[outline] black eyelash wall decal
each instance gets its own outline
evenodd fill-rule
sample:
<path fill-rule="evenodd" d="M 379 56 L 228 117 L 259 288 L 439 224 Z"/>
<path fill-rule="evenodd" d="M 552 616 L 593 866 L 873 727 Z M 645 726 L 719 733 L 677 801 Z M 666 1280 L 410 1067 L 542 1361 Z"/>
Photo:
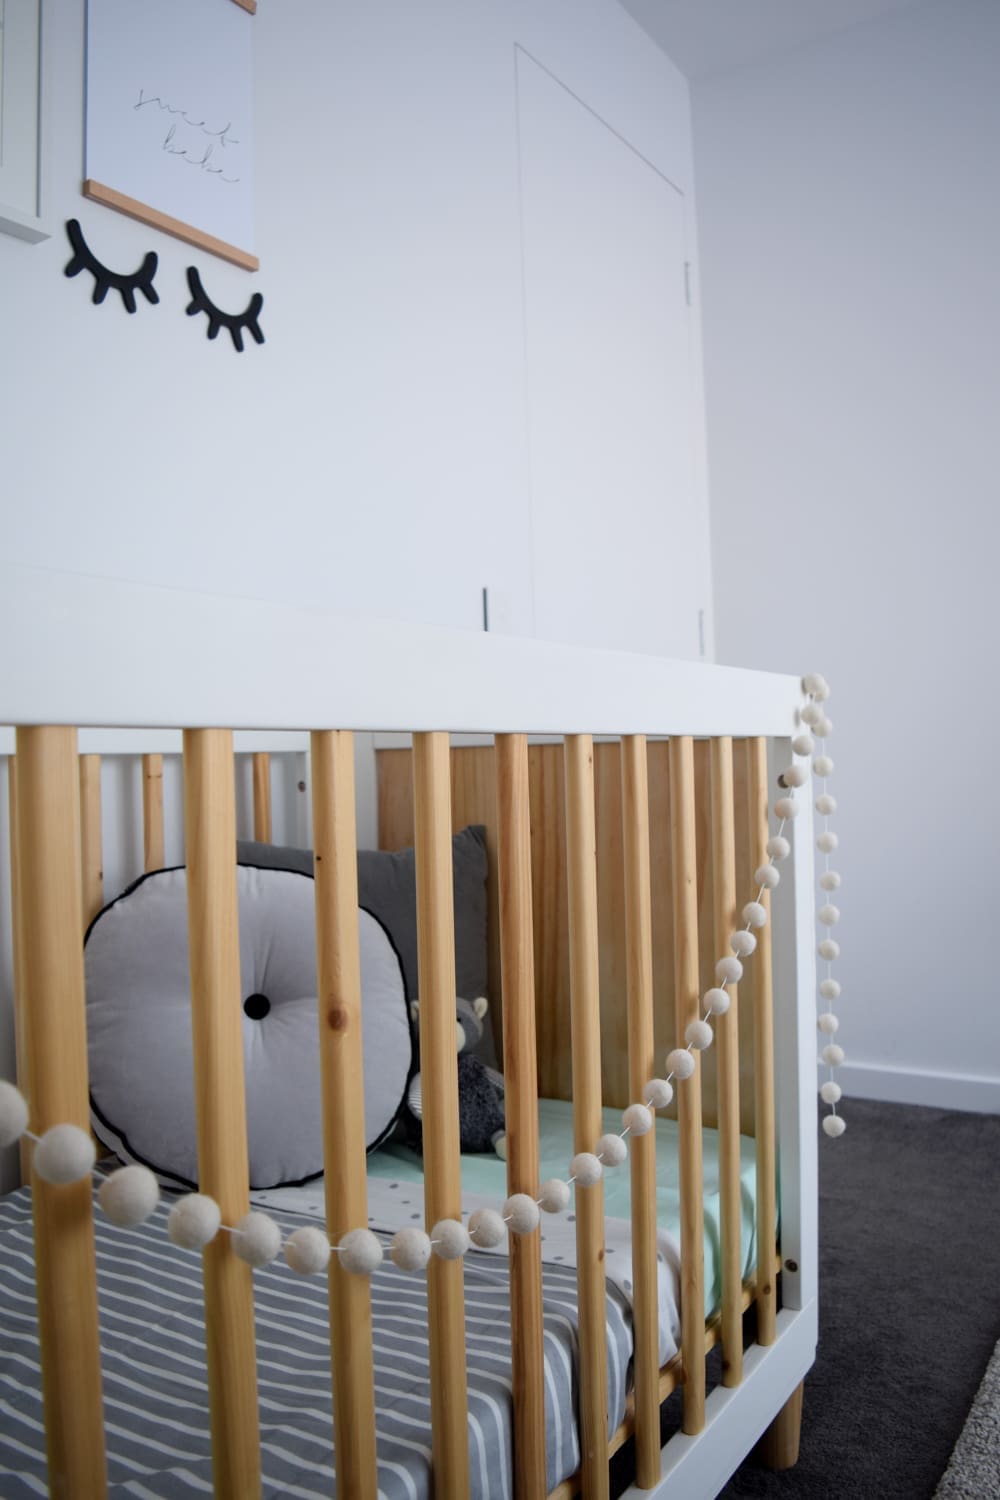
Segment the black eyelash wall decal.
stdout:
<path fill-rule="evenodd" d="M 136 311 L 135 293 L 140 290 L 151 304 L 159 303 L 159 297 L 152 284 L 158 266 L 158 255 L 152 251 L 147 254 L 138 270 L 132 273 L 119 273 L 111 271 L 98 260 L 86 243 L 78 220 L 72 219 L 66 222 L 66 229 L 74 254 L 64 268 L 66 277 L 74 277 L 86 269 L 94 278 L 93 303 L 101 304 L 110 289 L 118 290 L 127 311 L 133 315 Z"/>
<path fill-rule="evenodd" d="M 186 310 L 189 316 L 202 312 L 208 317 L 207 337 L 214 340 L 222 327 L 228 328 L 236 352 L 243 352 L 242 329 L 248 330 L 258 344 L 264 344 L 265 338 L 258 321 L 263 305 L 263 296 L 258 292 L 254 293 L 244 312 L 236 314 L 225 313 L 215 305 L 205 292 L 197 269 L 192 266 L 187 268 L 187 277 L 192 299 Z"/>

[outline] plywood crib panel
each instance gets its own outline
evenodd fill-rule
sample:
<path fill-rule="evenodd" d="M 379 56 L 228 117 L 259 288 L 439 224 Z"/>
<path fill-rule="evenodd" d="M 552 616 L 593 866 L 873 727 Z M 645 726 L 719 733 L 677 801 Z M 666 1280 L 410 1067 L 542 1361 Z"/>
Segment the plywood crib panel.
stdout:
<path fill-rule="evenodd" d="M 568 1101 L 571 1097 L 569 938 L 566 869 L 564 750 L 559 742 L 528 745 L 539 1095 Z M 594 744 L 594 761 L 603 1096 L 605 1104 L 622 1107 L 629 1103 L 624 860 L 622 838 L 621 750 L 618 741 Z M 655 1049 L 658 1069 L 666 1052 L 675 1045 L 673 883 L 670 852 L 670 778 L 667 740 L 651 740 L 648 745 Z M 502 1031 L 497 892 L 497 828 L 495 753 L 492 745 L 456 745 L 451 748 L 452 827 L 455 832 L 471 823 L 486 825 L 489 866 L 489 994 L 499 1056 Z M 698 948 L 702 989 L 714 983 L 712 828 L 710 742 L 701 739 L 694 744 L 697 864 Z M 411 750 L 405 748 L 377 749 L 378 833 L 380 848 L 392 849 L 413 845 L 414 833 Z M 739 906 L 758 895 L 751 881 L 755 863 L 748 792 L 749 740 L 734 740 L 737 900 Z M 754 1051 L 755 967 L 750 965 L 740 991 L 740 1099 L 742 1131 L 749 1134 L 754 1130 Z M 702 1055 L 705 1124 L 717 1124 L 717 1073 L 714 1048 Z"/>

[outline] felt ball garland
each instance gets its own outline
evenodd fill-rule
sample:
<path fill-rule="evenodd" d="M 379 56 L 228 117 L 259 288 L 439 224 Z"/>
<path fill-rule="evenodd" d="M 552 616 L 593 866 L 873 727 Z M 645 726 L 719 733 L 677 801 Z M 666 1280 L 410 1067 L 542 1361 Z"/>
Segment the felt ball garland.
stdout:
<path fill-rule="evenodd" d="M 696 1071 L 695 1053 L 707 1049 L 715 1038 L 710 1018 L 725 1015 L 731 1005 L 726 985 L 738 983 L 758 943 L 755 935 L 769 920 L 761 897 L 781 883 L 777 865 L 792 853 L 782 829 L 800 811 L 793 790 L 805 785 L 810 774 L 795 762 L 777 778 L 782 793 L 773 804 L 780 828 L 766 843 L 767 861 L 753 872 L 758 895 L 742 907 L 743 926 L 728 937 L 731 952 L 719 958 L 714 969 L 715 984 L 702 996 L 703 1014 L 686 1025 L 685 1046 L 672 1049 L 666 1056 L 667 1077 L 648 1080 L 641 1101 L 630 1103 L 622 1113 L 622 1131 L 601 1136 L 593 1152 L 577 1152 L 570 1161 L 568 1178 L 544 1181 L 536 1199 L 525 1193 L 510 1194 L 500 1210 L 481 1208 L 470 1214 L 467 1226 L 457 1219 L 441 1219 L 429 1233 L 410 1225 L 394 1233 L 387 1256 L 402 1272 L 425 1270 L 433 1254 L 446 1261 L 461 1259 L 472 1249 L 496 1250 L 508 1233 L 531 1234 L 539 1225 L 541 1212 L 562 1213 L 570 1206 L 572 1184 L 584 1189 L 600 1181 L 606 1168 L 622 1166 L 628 1155 L 626 1137 L 647 1135 L 655 1126 L 655 1110 L 666 1108 L 673 1098 L 675 1081 L 682 1086 Z M 269 1215 L 252 1209 L 234 1225 L 223 1225 L 220 1207 L 212 1197 L 195 1191 L 176 1200 L 167 1217 L 167 1235 L 177 1247 L 201 1250 L 222 1231 L 230 1235 L 234 1253 L 254 1269 L 270 1265 L 282 1255 L 291 1270 L 301 1275 L 323 1274 L 335 1254 L 344 1272 L 370 1276 L 384 1260 L 383 1244 L 369 1228 L 348 1229 L 334 1245 L 319 1227 L 301 1227 L 284 1239 L 279 1225 Z M 24 1135 L 36 1142 L 32 1167 L 41 1178 L 53 1184 L 77 1182 L 93 1174 L 96 1156 L 91 1136 L 77 1125 L 59 1123 L 39 1137 L 30 1132 L 28 1105 L 17 1088 L 0 1079 L 0 1148 L 12 1145 Z M 840 889 L 841 876 L 829 866 L 839 840 L 828 824 L 838 805 L 825 786 L 835 767 L 824 746 L 834 727 L 822 707 L 831 691 L 822 675 L 810 674 L 801 681 L 807 699 L 798 716 L 804 728 L 791 739 L 797 756 L 814 756 L 812 772 L 824 782 L 813 803 L 825 823 L 815 842 L 825 861 L 818 883 L 826 894 Z M 843 1048 L 834 1040 L 840 1023 L 830 1006 L 842 991 L 829 966 L 840 956 L 839 942 L 828 936 L 819 940 L 818 955 L 828 966 L 818 991 L 827 1006 L 816 1022 L 824 1041 L 819 1058 L 831 1071 L 818 1092 L 830 1111 L 823 1119 L 823 1130 L 832 1139 L 843 1135 L 847 1122 L 836 1112 L 843 1093 L 832 1072 L 846 1060 Z M 98 1189 L 98 1202 L 109 1219 L 121 1228 L 134 1228 L 149 1218 L 160 1200 L 156 1176 L 146 1167 L 129 1164 L 107 1175 Z M 840 909 L 829 900 L 818 910 L 817 919 L 828 931 L 840 921 Z"/>

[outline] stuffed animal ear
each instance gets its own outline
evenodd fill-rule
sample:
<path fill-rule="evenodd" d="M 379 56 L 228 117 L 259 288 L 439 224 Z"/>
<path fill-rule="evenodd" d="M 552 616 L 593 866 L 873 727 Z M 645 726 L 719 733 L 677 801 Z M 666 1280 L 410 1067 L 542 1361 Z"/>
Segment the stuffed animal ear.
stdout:
<path fill-rule="evenodd" d="M 481 996 L 473 1000 L 472 1005 L 474 1012 L 479 1019 L 483 1019 L 487 1013 L 488 1007 L 488 1000 Z"/>
<path fill-rule="evenodd" d="M 460 1021 L 456 1023 L 456 1040 L 457 1052 L 461 1053 L 465 1047 L 467 1039 L 465 1030 Z"/>
<path fill-rule="evenodd" d="M 410 1016 L 411 1020 L 414 1024 L 418 1024 L 419 1018 L 419 1000 L 415 1000 L 410 1003 Z"/>

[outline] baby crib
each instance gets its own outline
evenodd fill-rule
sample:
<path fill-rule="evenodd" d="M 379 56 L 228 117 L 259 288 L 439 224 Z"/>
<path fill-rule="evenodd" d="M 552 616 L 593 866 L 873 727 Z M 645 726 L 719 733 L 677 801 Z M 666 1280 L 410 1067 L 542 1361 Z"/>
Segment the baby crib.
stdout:
<path fill-rule="evenodd" d="M 509 1193 L 538 1194 L 538 1034 L 570 1080 L 575 1151 L 591 1151 L 602 1129 L 602 1024 L 615 1032 L 610 1072 L 633 1101 L 662 1069 L 657 1038 L 698 1018 L 707 954 L 722 954 L 768 837 L 768 769 L 787 765 L 801 691 L 796 678 L 476 634 L 435 630 L 22 568 L 0 568 L 0 621 L 8 647 L 0 667 L 0 720 L 17 731 L 10 771 L 18 1077 L 37 1133 L 63 1121 L 89 1126 L 81 931 L 101 868 L 100 814 L 92 797 L 96 765 L 79 751 L 77 729 L 118 729 L 136 747 L 147 730 L 183 730 L 184 815 L 200 1186 L 232 1225 L 249 1209 L 236 906 L 233 731 L 254 731 L 277 749 L 285 732 L 307 732 L 314 850 L 327 1231 L 332 1239 L 368 1221 L 361 1057 L 353 730 L 411 734 L 413 827 L 416 852 L 424 1122 L 424 1222 L 461 1217 L 451 865 L 453 739 L 487 737 L 493 802 Z M 611 1454 L 634 1438 L 634 1493 L 710 1498 L 768 1430 L 778 1463 L 793 1461 L 800 1387 L 816 1346 L 815 988 L 811 821 L 807 809 L 788 829 L 794 851 L 744 984 L 754 1014 L 749 1058 L 736 1003 L 718 1022 L 712 1121 L 720 1135 L 723 1295 L 718 1315 L 704 1319 L 701 1066 L 677 1089 L 682 1255 L 681 1352 L 658 1368 L 654 1135 L 631 1142 L 634 1381 L 623 1424 L 608 1436 L 603 1186 L 576 1190 L 580 1471 L 550 1494 L 607 1496 Z M 50 1493 L 79 1500 L 106 1494 L 91 1184 L 54 1185 L 31 1182 Z M 214 1493 L 239 1500 L 261 1494 L 253 1275 L 221 1235 L 202 1252 Z M 337 1492 L 352 1498 L 378 1494 L 369 1283 L 332 1261 L 328 1275 Z M 470 1494 L 462 1260 L 432 1258 L 427 1270 L 433 1494 L 453 1500 Z M 537 1234 L 510 1235 L 514 1493 L 537 1500 L 546 1496 L 541 1260 Z M 537 928 L 555 915 L 533 888 L 532 824 L 544 819 L 539 779 L 529 776 L 530 736 L 557 757 L 569 961 L 568 1028 L 553 1023 L 536 978 Z M 622 882 L 622 993 L 602 994 L 597 869 L 613 842 Z M 655 992 L 651 836 L 665 838 L 670 862 L 672 1005 Z M 739 1249 L 741 1113 L 752 1121 L 756 1150 L 757 1274 L 744 1284 Z M 159 763 L 147 760 L 143 810 L 147 865 L 162 859 Z M 596 753 L 619 780 L 612 821 L 594 798 Z M 683 1428 L 661 1448 L 660 1403 L 683 1387 Z M 254 761 L 258 832 L 267 835 L 268 761 L 260 751 Z M 706 1354 L 722 1343 L 723 1379 L 706 1399 Z M 755 1339 L 745 1350 L 745 1311 L 756 1308 Z"/>

